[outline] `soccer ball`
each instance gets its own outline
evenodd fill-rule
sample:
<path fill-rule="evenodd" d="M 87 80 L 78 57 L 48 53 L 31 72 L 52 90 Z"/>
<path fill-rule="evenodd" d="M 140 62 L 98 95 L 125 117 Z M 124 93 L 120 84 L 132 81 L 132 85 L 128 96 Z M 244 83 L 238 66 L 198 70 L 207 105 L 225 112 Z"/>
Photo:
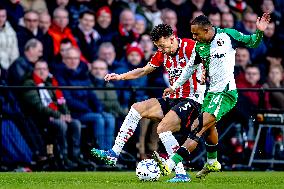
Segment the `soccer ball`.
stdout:
<path fill-rule="evenodd" d="M 159 179 L 160 175 L 160 171 L 159 167 L 158 167 L 156 162 L 152 159 L 145 159 L 141 161 L 140 161 L 137 166 L 136 169 L 136 175 L 140 181 L 157 181 Z"/>

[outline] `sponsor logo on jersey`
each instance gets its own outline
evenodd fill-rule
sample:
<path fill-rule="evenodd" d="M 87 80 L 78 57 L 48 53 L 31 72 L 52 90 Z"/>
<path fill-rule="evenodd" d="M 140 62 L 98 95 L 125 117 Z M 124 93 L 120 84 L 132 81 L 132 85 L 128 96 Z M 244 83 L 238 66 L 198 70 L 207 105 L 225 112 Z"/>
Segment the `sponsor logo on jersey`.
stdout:
<path fill-rule="evenodd" d="M 220 46 L 221 46 L 225 43 L 224 42 L 222 39 L 218 39 L 217 41 L 217 45 Z"/>

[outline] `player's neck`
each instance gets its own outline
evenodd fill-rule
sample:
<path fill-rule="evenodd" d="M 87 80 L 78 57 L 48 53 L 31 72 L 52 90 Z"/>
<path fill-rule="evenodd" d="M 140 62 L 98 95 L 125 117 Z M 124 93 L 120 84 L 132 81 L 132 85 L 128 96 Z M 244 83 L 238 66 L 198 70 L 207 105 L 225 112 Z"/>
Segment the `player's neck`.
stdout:
<path fill-rule="evenodd" d="M 210 31 L 209 29 L 209 36 L 210 36 L 208 41 L 211 42 L 214 38 L 217 31 L 216 31 L 215 27 L 212 27 Z"/>

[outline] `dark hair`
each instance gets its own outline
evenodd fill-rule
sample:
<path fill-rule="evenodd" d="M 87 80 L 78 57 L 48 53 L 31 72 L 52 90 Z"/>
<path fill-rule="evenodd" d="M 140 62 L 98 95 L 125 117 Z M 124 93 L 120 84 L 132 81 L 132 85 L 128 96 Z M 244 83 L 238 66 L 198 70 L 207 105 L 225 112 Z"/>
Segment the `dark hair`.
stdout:
<path fill-rule="evenodd" d="M 6 10 L 7 11 L 5 7 L 0 4 L 0 10 Z"/>
<path fill-rule="evenodd" d="M 87 14 L 92 15 L 95 19 L 95 12 L 91 10 L 87 10 L 82 12 L 79 14 L 79 19 L 82 19 L 83 18 L 85 14 Z"/>
<path fill-rule="evenodd" d="M 258 65 L 256 64 L 249 64 L 246 66 L 246 70 L 249 68 L 258 68 L 256 69 L 260 70 Z"/>
<path fill-rule="evenodd" d="M 195 25 L 206 26 L 212 26 L 212 24 L 209 20 L 207 16 L 203 15 L 199 15 L 201 16 L 197 16 L 191 23 L 191 25 Z"/>
<path fill-rule="evenodd" d="M 72 43 L 70 39 L 68 38 L 64 38 L 60 41 L 60 45 L 63 44 Z"/>
<path fill-rule="evenodd" d="M 172 35 L 173 35 L 173 31 L 170 25 L 164 24 L 160 24 L 156 26 L 155 26 L 151 32 L 150 34 L 151 40 L 155 42 L 156 41 L 157 41 L 162 37 L 168 37 Z"/>

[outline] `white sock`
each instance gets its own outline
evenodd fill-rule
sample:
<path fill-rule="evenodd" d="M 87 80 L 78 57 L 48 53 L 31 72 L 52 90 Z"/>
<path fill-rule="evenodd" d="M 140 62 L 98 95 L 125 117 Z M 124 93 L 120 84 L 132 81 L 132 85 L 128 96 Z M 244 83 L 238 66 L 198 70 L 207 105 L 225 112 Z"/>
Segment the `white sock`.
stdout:
<path fill-rule="evenodd" d="M 161 134 L 160 132 L 159 137 L 163 144 L 167 152 L 169 157 L 179 148 L 179 144 L 177 140 L 176 140 L 171 131 L 167 131 L 162 133 Z M 175 173 L 177 174 L 181 174 L 185 175 L 186 173 L 185 169 L 184 168 L 182 162 L 179 162 L 175 168 Z"/>
<path fill-rule="evenodd" d="M 118 156 L 120 154 L 125 144 L 134 133 L 139 122 L 142 117 L 141 116 L 132 106 L 131 108 L 124 120 L 121 127 L 115 140 L 115 143 L 112 149 Z"/>

